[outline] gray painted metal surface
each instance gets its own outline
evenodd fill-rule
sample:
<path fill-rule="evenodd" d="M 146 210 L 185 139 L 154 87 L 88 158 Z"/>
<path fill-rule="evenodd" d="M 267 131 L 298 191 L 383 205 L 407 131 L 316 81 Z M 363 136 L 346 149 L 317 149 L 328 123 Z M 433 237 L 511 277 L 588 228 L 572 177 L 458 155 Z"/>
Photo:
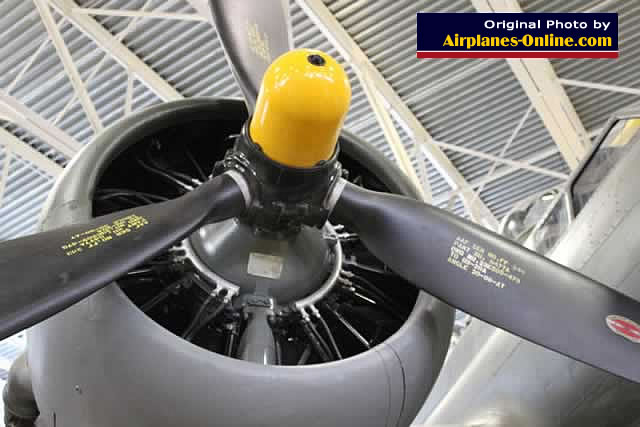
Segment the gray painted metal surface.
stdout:
<path fill-rule="evenodd" d="M 364 425 L 385 427 L 410 425 L 437 375 L 448 346 L 454 310 L 422 292 L 409 318 L 400 330 L 383 343 L 364 353 L 340 361 L 301 367 L 264 366 L 211 353 L 176 336 L 154 322 L 132 303 L 117 285 L 113 284 L 30 330 L 27 354 L 34 392 L 40 411 L 39 426 L 87 426 L 97 427 L 128 426 L 245 426 L 249 425 L 310 426 Z M 81 221 L 91 215 L 91 192 L 105 166 L 126 146 L 163 126 L 187 120 L 196 112 L 212 108 L 214 101 L 189 100 L 156 106 L 107 130 L 68 166 L 49 199 L 43 227 L 48 228 Z M 386 169 L 391 183 L 397 181 L 398 188 L 410 189 L 401 174 L 380 157 L 370 153 L 372 167 Z M 365 157 L 368 150 L 363 144 L 346 142 L 342 148 Z"/>
<path fill-rule="evenodd" d="M 474 319 L 450 355 L 432 393 L 417 418 L 417 422 L 426 422 L 427 426 L 458 424 L 462 425 L 513 426 L 629 426 L 640 419 L 640 385 L 621 379 L 548 350 Z M 636 142 L 602 182 L 589 201 L 572 223 L 558 245 L 546 256 L 640 300 L 640 240 L 636 227 L 640 221 L 640 193 L 636 190 L 640 174 L 637 165 L 640 158 L 640 145 Z M 633 108 L 619 112 L 610 122 L 610 126 L 618 118 L 640 117 L 640 109 Z M 574 181 L 586 163 L 586 159 L 573 176 Z M 568 312 L 581 307 L 567 307 Z"/>

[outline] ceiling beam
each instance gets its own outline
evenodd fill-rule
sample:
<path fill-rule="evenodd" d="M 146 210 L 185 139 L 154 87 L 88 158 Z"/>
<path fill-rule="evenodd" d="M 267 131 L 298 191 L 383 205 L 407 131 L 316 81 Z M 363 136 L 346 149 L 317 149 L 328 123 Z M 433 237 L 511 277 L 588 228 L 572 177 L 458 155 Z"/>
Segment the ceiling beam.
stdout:
<path fill-rule="evenodd" d="M 494 173 L 490 176 L 486 175 L 483 177 L 475 180 L 470 183 L 467 188 L 452 191 L 442 194 L 433 200 L 434 205 L 439 206 L 449 201 L 452 197 L 457 195 L 462 191 L 470 189 L 474 189 L 483 186 L 520 170 L 524 170 L 529 169 L 522 166 L 533 164 L 557 154 L 558 150 L 555 148 L 550 148 L 538 152 L 518 162 L 521 164 L 508 166 L 496 169 Z M 555 176 L 560 179 L 566 179 L 567 175 Z"/>
<path fill-rule="evenodd" d="M 510 58 L 506 60 L 546 127 L 570 169 L 575 169 L 587 151 L 589 140 L 587 133 L 581 121 L 554 70 L 548 59 Z M 522 10 L 517 0 L 471 0 L 475 8 L 480 12 L 502 12 L 521 13 Z"/>
<path fill-rule="evenodd" d="M 187 1 L 197 13 L 204 17 L 208 21 L 213 24 L 212 16 L 210 10 L 210 8 L 208 4 L 208 0 L 187 0 Z"/>
<path fill-rule="evenodd" d="M 61 166 L 15 136 L 9 132 L 2 128 L 0 128 L 0 145 L 4 145 L 8 151 L 7 156 L 9 157 L 14 154 L 29 162 L 34 166 L 54 178 L 58 176 L 63 169 Z M 3 174 L 6 172 L 3 169 Z"/>
<path fill-rule="evenodd" d="M 37 8 L 44 26 L 58 54 L 59 58 L 68 77 L 93 129 L 96 133 L 102 130 L 103 126 L 101 121 L 84 83 L 75 65 L 71 54 L 61 34 L 48 3 L 47 0 L 33 0 Z"/>
<path fill-rule="evenodd" d="M 369 75 L 381 97 L 388 103 L 396 121 L 403 127 L 407 134 L 414 138 L 415 142 L 424 146 L 424 152 L 430 162 L 445 179 L 454 190 L 469 186 L 465 179 L 439 147 L 433 144 L 433 139 L 415 115 L 371 62 L 362 50 L 321 0 L 296 0 L 300 7 L 330 41 L 358 75 L 365 73 Z M 475 221 L 491 229 L 497 229 L 498 223 L 493 214 L 481 200 L 476 201 L 472 191 L 461 192 L 461 199 L 471 218 Z"/>
<path fill-rule="evenodd" d="M 586 88 L 627 94 L 636 96 L 640 96 L 640 89 L 635 88 L 616 85 L 604 84 L 571 79 L 560 78 L 559 81 L 564 85 Z"/>
<path fill-rule="evenodd" d="M 11 149 L 8 145 L 5 145 L 4 154 L 5 156 L 4 161 L 2 166 L 2 170 L 0 178 L 0 206 L 2 205 L 4 198 L 5 190 L 6 190 L 9 173 L 10 166 L 14 155 Z M 0 138 L 2 137 L 0 134 Z"/>
<path fill-rule="evenodd" d="M 425 200 L 426 194 L 422 184 L 413 166 L 389 112 L 385 105 L 384 99 L 379 94 L 369 74 L 365 72 L 357 75 L 361 84 L 384 135 L 400 168 L 412 182 L 419 192 L 422 199 L 431 204 L 431 200 Z"/>
<path fill-rule="evenodd" d="M 562 179 L 567 179 L 568 175 L 563 173 L 544 168 L 534 166 L 530 164 L 530 162 L 508 159 L 504 157 L 496 156 L 476 150 L 463 147 L 452 144 L 436 141 L 435 144 L 442 148 L 456 152 L 458 152 L 491 161 L 508 165 L 517 168 L 526 170 L 540 174 Z M 551 152 L 556 153 L 557 149 L 552 147 Z"/>
<path fill-rule="evenodd" d="M 39 46 L 36 50 L 23 65 L 20 70 L 13 79 L 11 83 L 7 85 L 5 89 L 7 93 L 11 93 L 13 89 L 17 86 L 18 82 L 23 78 L 27 71 L 33 64 L 47 46 L 50 41 L 49 37 L 45 34 Z"/>
<path fill-rule="evenodd" d="M 177 100 L 184 98 L 180 93 L 113 35 L 92 17 L 88 15 L 80 13 L 73 13 L 72 9 L 79 6 L 72 0 L 48 0 L 52 6 L 80 31 L 91 39 L 94 43 L 105 51 L 116 61 L 135 76 L 138 80 L 146 86 L 160 98 L 165 101 Z"/>
<path fill-rule="evenodd" d="M 79 150 L 82 146 L 73 138 L 60 129 L 54 126 L 35 112 L 24 105 L 13 97 L 0 90 L 0 116 L 22 128 L 49 145 L 63 155 L 69 158 L 73 157 Z"/>
<path fill-rule="evenodd" d="M 196 13 L 176 13 L 166 12 L 127 10 L 117 9 L 93 8 L 73 7 L 72 12 L 76 14 L 83 14 L 97 16 L 110 16 L 131 17 L 135 17 L 151 19 L 166 19 L 194 21 L 200 21 L 198 22 L 209 21 L 206 17 Z"/>
<path fill-rule="evenodd" d="M 461 80 L 463 80 L 489 66 L 495 63 L 498 59 L 483 59 L 466 66 L 460 68 L 455 74 L 446 76 L 428 84 L 428 85 L 419 89 L 406 98 L 405 103 L 411 104 L 427 97 L 436 92 L 441 91 Z M 350 131 L 356 131 L 365 128 L 375 121 L 375 117 L 365 116 L 353 122 L 349 126 Z"/>

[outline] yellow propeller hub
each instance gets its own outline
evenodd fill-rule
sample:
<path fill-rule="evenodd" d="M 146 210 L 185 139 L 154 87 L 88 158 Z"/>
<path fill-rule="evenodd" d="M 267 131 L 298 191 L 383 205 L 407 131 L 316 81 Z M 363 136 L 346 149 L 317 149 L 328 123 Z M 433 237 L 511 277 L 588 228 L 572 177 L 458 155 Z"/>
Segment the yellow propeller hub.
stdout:
<path fill-rule="evenodd" d="M 260 146 L 264 154 L 277 162 L 291 167 L 306 168 L 312 167 L 322 161 L 330 159 L 335 150 L 340 131 L 350 104 L 351 90 L 348 78 L 343 68 L 332 57 L 321 51 L 306 49 L 299 49 L 285 53 L 274 61 L 265 72 L 250 125 L 249 132 L 252 140 Z"/>

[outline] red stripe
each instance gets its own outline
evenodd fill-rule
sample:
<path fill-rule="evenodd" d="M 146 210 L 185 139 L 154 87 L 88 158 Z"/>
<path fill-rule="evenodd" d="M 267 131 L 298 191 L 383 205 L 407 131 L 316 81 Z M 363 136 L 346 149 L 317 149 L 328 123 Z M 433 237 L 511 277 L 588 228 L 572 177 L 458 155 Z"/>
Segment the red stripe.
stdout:
<path fill-rule="evenodd" d="M 549 51 L 545 52 L 537 51 L 502 51 L 498 52 L 494 51 L 470 51 L 466 52 L 454 51 L 417 51 L 417 58 L 619 58 L 619 51 L 598 51 L 600 52 L 590 51 L 573 52 L 565 51 Z"/>

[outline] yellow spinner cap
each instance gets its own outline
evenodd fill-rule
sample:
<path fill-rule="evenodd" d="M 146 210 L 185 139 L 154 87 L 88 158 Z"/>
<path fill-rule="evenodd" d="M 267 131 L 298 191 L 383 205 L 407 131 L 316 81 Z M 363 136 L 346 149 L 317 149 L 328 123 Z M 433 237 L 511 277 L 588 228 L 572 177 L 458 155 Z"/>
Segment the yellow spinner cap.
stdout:
<path fill-rule="evenodd" d="M 254 113 L 250 125 L 250 135 L 253 141 L 258 144 L 269 158 L 287 166 L 303 168 L 311 167 L 323 160 L 328 160 L 333 155 L 341 127 L 349 107 L 351 90 L 348 78 L 344 70 L 332 57 L 321 51 L 306 49 L 299 49 L 285 53 L 274 61 L 264 74 Z"/>

